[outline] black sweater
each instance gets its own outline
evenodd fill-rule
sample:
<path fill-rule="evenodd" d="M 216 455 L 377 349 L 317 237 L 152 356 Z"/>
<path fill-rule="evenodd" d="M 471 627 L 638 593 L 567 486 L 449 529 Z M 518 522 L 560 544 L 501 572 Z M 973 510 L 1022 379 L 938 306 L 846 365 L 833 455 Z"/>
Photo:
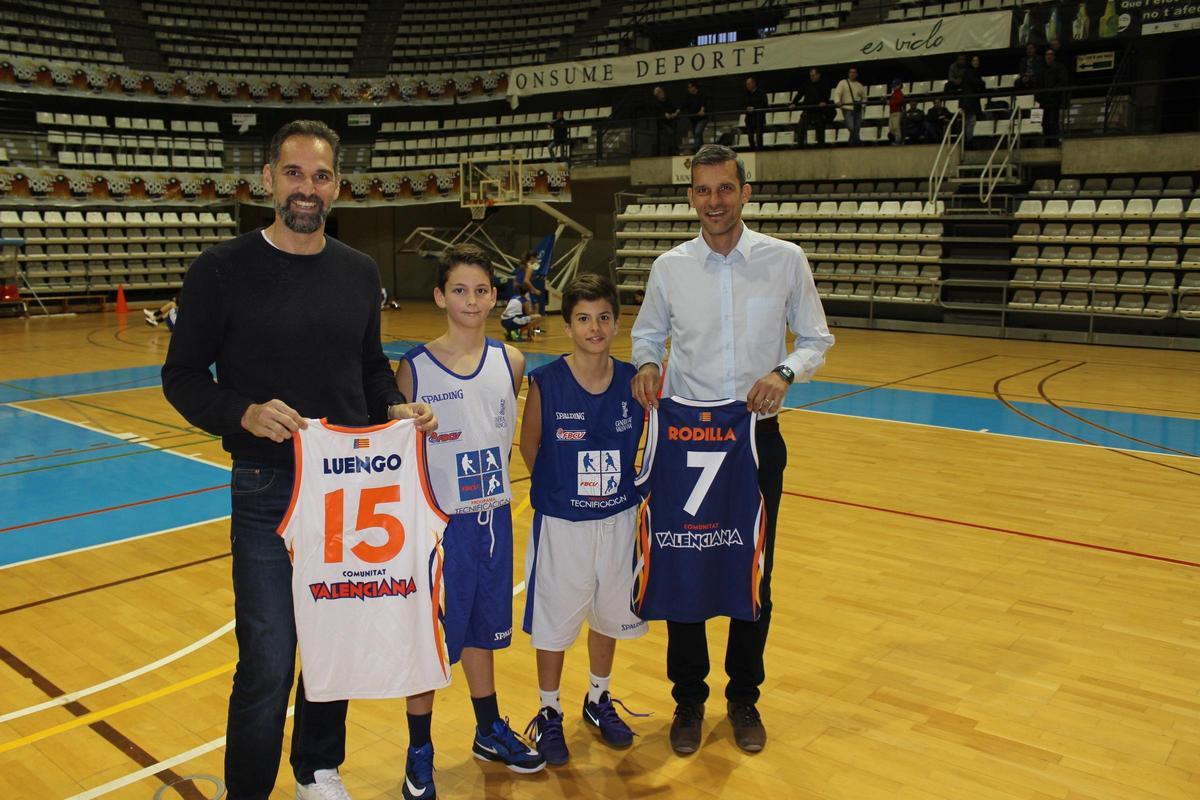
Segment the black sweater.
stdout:
<path fill-rule="evenodd" d="M 385 421 L 389 404 L 403 401 L 380 340 L 380 284 L 377 266 L 371 258 L 327 236 L 324 251 L 314 255 L 295 255 L 278 250 L 265 240 L 261 228 L 207 249 L 187 271 L 179 301 L 180 310 L 161 375 L 166 398 L 192 425 L 222 437 L 223 447 L 236 459 L 284 464 L 293 463 L 293 444 L 253 436 L 241 427 L 240 420 L 249 405 L 278 398 L 305 417 L 326 418 L 337 424 L 360 425 Z M 216 380 L 209 369 L 215 363 Z"/>

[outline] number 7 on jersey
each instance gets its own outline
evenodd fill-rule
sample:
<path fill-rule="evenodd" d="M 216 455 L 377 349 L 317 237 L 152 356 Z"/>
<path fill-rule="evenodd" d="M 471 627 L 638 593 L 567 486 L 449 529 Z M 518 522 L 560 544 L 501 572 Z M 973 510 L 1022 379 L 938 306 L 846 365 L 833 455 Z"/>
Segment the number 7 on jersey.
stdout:
<path fill-rule="evenodd" d="M 688 468 L 698 468 L 702 470 L 684 506 L 684 510 L 691 516 L 695 516 L 708 493 L 728 452 L 714 451 L 687 451 L 686 460 Z"/>

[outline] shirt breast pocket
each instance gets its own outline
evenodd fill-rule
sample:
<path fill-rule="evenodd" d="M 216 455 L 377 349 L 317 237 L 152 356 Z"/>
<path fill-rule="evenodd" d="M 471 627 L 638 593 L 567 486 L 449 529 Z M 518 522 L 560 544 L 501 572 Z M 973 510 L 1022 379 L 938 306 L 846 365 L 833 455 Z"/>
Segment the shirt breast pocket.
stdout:
<path fill-rule="evenodd" d="M 749 298 L 746 303 L 746 328 L 747 334 L 751 341 L 760 344 L 769 345 L 776 341 L 782 334 L 785 322 L 784 317 L 785 300 L 781 297 L 761 297 L 757 298 Z"/>

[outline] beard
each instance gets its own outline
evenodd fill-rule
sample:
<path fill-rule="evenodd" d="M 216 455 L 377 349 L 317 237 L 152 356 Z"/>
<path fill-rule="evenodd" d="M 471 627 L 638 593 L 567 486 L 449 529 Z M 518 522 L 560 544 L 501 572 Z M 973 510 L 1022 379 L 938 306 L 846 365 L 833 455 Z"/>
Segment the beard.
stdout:
<path fill-rule="evenodd" d="M 291 195 L 280 204 L 276 206 L 276 211 L 286 227 L 297 233 L 306 234 L 312 233 L 320 229 L 324 224 L 329 213 L 322 200 L 317 195 L 305 196 L 299 193 Z M 292 209 L 292 201 L 301 201 L 314 203 L 315 207 L 312 212 L 299 212 Z"/>

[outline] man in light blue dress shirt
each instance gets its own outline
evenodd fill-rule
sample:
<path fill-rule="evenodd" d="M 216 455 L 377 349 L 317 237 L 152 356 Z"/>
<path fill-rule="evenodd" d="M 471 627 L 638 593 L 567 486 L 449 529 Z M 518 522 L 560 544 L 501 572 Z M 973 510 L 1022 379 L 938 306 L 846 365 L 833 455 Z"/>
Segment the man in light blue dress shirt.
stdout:
<path fill-rule="evenodd" d="M 755 753 L 765 746 L 766 734 L 756 705 L 764 675 L 763 656 L 771 615 L 770 584 L 776 523 L 787 453 L 776 418 L 791 383 L 809 379 L 824 362 L 824 353 L 833 343 L 804 252 L 797 245 L 750 230 L 743 224 L 740 211 L 751 195 L 743 164 L 731 148 L 706 144 L 692 158 L 689 200 L 701 223 L 702 234 L 657 257 L 647 283 L 644 300 L 632 330 L 634 364 L 640 368 L 633 382 L 633 396 L 644 406 L 656 406 L 660 383 L 665 394 L 701 400 L 746 399 L 748 409 L 761 415 L 756 430 L 760 486 L 767 513 L 764 571 L 760 589 L 762 613 L 755 623 L 731 619 L 726 658 L 728 712 L 739 748 Z M 681 754 L 696 752 L 700 744 L 709 667 L 705 623 L 668 623 L 667 668 L 677 706 L 670 734 L 671 747 Z M 664 383 L 661 370 L 669 339 L 671 349 Z M 796 335 L 792 351 L 785 346 L 788 327 Z"/>

